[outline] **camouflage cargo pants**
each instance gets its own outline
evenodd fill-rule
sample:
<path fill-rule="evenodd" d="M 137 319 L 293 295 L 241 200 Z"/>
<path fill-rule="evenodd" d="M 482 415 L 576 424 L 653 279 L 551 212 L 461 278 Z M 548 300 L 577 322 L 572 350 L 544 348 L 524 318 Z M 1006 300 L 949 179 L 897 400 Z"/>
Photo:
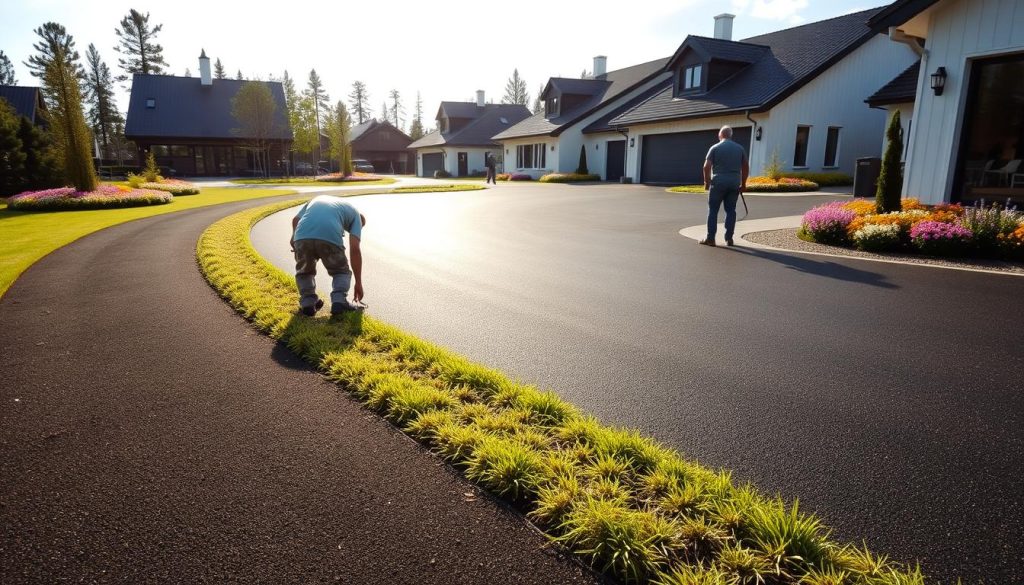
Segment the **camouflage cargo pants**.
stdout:
<path fill-rule="evenodd" d="M 315 276 L 317 261 L 322 262 L 329 275 L 332 276 L 332 288 L 331 299 L 332 303 L 346 302 L 352 275 L 344 248 L 323 240 L 312 239 L 296 240 L 294 245 L 296 264 L 296 281 L 300 296 L 300 308 L 310 308 L 315 307 L 317 300 Z"/>

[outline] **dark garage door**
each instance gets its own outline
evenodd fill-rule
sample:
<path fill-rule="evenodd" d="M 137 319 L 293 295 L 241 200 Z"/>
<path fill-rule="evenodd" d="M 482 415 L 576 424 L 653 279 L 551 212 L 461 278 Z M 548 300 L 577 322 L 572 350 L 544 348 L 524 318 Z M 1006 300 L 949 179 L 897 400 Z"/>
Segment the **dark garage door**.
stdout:
<path fill-rule="evenodd" d="M 717 142 L 718 130 L 649 135 L 643 137 L 642 144 L 641 171 L 641 183 L 660 183 L 676 185 L 691 184 L 699 184 L 703 182 L 702 169 L 708 149 Z M 734 128 L 733 139 L 749 151 L 751 132 L 750 126 Z"/>
<path fill-rule="evenodd" d="M 431 177 L 434 175 L 434 171 L 443 169 L 443 153 L 422 154 L 422 165 L 423 171 L 422 176 L 427 177 Z"/>

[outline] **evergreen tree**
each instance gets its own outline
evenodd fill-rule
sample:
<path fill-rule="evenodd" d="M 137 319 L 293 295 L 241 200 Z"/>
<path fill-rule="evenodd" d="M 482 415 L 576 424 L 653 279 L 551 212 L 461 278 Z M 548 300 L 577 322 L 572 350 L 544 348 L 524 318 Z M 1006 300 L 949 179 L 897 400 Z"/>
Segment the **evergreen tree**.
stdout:
<path fill-rule="evenodd" d="M 390 110 L 388 106 L 386 101 L 384 101 L 381 108 L 379 121 L 390 121 Z"/>
<path fill-rule="evenodd" d="M 18 135 L 20 123 L 19 117 L 5 99 L 0 98 L 0 196 L 10 196 L 24 191 L 25 175 L 25 156 L 22 143 Z"/>
<path fill-rule="evenodd" d="M 226 71 L 219 58 L 215 61 L 214 70 L 214 77 L 217 79 L 226 79 Z"/>
<path fill-rule="evenodd" d="M 320 138 L 323 119 L 323 115 L 327 113 L 325 105 L 330 99 L 319 76 L 314 69 L 311 69 L 305 93 L 312 101 L 314 108 L 316 125 L 317 149 L 317 165 L 322 158 L 322 153 L 320 145 Z"/>
<path fill-rule="evenodd" d="M 533 104 L 532 113 L 535 114 L 539 113 L 543 111 L 543 107 L 542 96 L 545 86 L 541 85 L 538 90 Z"/>
<path fill-rule="evenodd" d="M 351 111 L 357 121 L 357 124 L 361 124 L 370 118 L 368 101 L 369 97 L 365 84 L 360 81 L 353 82 L 352 91 L 349 95 L 349 104 L 351 107 Z"/>
<path fill-rule="evenodd" d="M 237 72 L 236 76 L 236 80 L 245 80 L 243 74 L 240 69 Z"/>
<path fill-rule="evenodd" d="M 14 69 L 12 63 L 2 50 L 0 50 L 0 85 L 8 85 L 12 86 L 17 84 Z"/>
<path fill-rule="evenodd" d="M 392 101 L 391 107 L 390 108 L 391 120 L 393 124 L 397 129 L 402 130 L 404 123 L 404 118 L 405 110 L 401 100 L 399 91 L 394 89 L 389 92 L 389 96 Z"/>
<path fill-rule="evenodd" d="M 331 158 L 338 161 L 340 171 L 345 177 L 352 174 L 351 149 L 349 141 L 351 126 L 351 120 L 345 104 L 339 100 L 329 121 L 327 129 Z"/>
<path fill-rule="evenodd" d="M 57 52 L 62 52 L 64 60 L 70 64 L 78 77 L 82 75 L 81 67 L 79 63 L 79 55 L 75 47 L 75 43 L 72 36 L 68 34 L 63 26 L 54 22 L 48 22 L 33 31 L 42 39 L 33 45 L 38 54 L 29 57 L 28 61 L 24 63 L 29 69 L 32 75 L 40 79 L 44 78 L 48 67 L 54 59 Z"/>
<path fill-rule="evenodd" d="M 115 49 L 124 56 L 117 61 L 125 73 L 119 77 L 117 81 L 125 81 L 130 79 L 132 74 L 163 74 L 167 65 L 162 54 L 162 46 L 155 42 L 156 36 L 162 29 L 162 24 L 150 27 L 149 20 L 150 16 L 148 12 L 144 15 L 134 9 L 130 9 L 130 13 L 122 19 L 115 31 L 119 41 Z"/>
<path fill-rule="evenodd" d="M 588 169 L 587 160 L 586 149 L 584 145 L 581 145 L 580 155 L 577 169 L 575 174 L 586 175 L 590 174 Z"/>
<path fill-rule="evenodd" d="M 878 179 L 876 195 L 876 206 L 879 213 L 901 211 L 901 195 L 903 180 L 901 164 L 903 149 L 903 137 L 899 110 L 894 110 L 887 131 L 887 143 L 881 165 L 881 172 Z"/>
<path fill-rule="evenodd" d="M 286 115 L 290 127 L 294 130 L 297 125 L 297 121 L 296 117 L 298 109 L 298 103 L 299 97 L 293 80 L 286 69 L 282 81 L 285 100 Z"/>
<path fill-rule="evenodd" d="M 45 132 L 35 125 L 27 117 L 21 116 L 18 134 L 25 155 L 24 170 L 24 183 L 21 190 L 37 190 L 58 187 L 65 184 L 65 177 L 60 164 L 59 155 L 49 133 Z"/>
<path fill-rule="evenodd" d="M 95 46 L 90 44 L 87 51 L 86 60 L 85 100 L 89 107 L 88 116 L 93 132 L 100 140 L 102 156 L 105 156 L 112 142 L 113 127 L 120 118 L 115 101 L 112 76 L 108 67 L 103 61 Z"/>
<path fill-rule="evenodd" d="M 51 125 L 61 156 L 64 173 L 73 186 L 80 191 L 92 191 L 96 189 L 97 179 L 92 159 L 91 150 L 92 139 L 86 123 L 82 108 L 82 97 L 75 66 L 65 54 L 62 48 L 58 48 L 47 68 L 43 80 L 43 90 L 52 106 L 49 113 Z"/>
<path fill-rule="evenodd" d="M 410 126 L 409 135 L 412 140 L 418 140 L 426 134 L 422 123 L 422 102 L 420 92 L 417 92 L 417 96 L 415 104 L 414 117 Z"/>
<path fill-rule="evenodd" d="M 505 94 L 502 99 L 502 103 L 511 104 L 527 105 L 530 101 L 526 83 L 519 75 L 517 69 L 514 69 L 513 75 L 509 79 L 506 85 Z"/>

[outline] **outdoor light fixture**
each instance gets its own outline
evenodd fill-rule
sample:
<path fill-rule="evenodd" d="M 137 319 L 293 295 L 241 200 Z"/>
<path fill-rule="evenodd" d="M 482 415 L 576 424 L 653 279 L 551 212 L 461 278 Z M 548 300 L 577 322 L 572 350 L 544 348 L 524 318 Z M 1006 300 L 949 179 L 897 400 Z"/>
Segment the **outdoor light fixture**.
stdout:
<path fill-rule="evenodd" d="M 759 142 L 762 138 L 763 128 L 759 126 L 756 130 L 755 133 L 755 140 Z"/>
<path fill-rule="evenodd" d="M 933 90 L 935 96 L 941 96 L 946 82 L 947 74 L 944 67 L 940 67 L 930 76 L 931 82 L 931 87 Z"/>
<path fill-rule="evenodd" d="M 635 138 L 630 138 L 630 147 L 634 147 L 635 145 Z"/>

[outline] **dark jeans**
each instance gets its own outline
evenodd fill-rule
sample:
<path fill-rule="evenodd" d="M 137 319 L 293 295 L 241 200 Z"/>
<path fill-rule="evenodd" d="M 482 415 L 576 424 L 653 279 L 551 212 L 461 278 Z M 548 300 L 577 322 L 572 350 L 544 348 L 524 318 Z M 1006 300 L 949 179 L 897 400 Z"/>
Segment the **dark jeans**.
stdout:
<path fill-rule="evenodd" d="M 496 184 L 496 176 L 494 167 L 487 167 L 487 171 L 485 183 L 491 183 Z"/>
<path fill-rule="evenodd" d="M 720 207 L 724 204 L 725 210 L 725 239 L 732 239 L 736 221 L 736 207 L 739 196 L 739 187 L 733 187 L 717 186 L 713 184 L 709 190 L 707 232 L 709 239 L 714 240 L 717 230 L 718 216 Z"/>

